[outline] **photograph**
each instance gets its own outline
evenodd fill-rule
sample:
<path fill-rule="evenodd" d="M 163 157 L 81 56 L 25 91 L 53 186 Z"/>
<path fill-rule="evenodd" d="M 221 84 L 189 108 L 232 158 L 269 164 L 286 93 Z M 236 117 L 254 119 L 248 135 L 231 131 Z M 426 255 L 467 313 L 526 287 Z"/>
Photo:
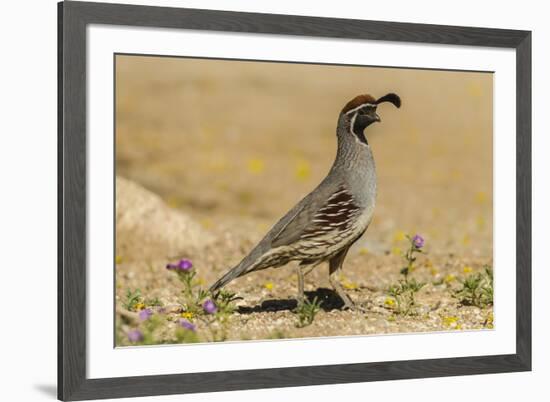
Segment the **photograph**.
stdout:
<path fill-rule="evenodd" d="M 465 71 L 358 65 L 343 65 L 130 54 L 114 54 L 114 212 L 115 255 L 114 270 L 115 347 L 173 344 L 260 341 L 305 338 L 493 330 L 497 325 L 493 311 L 493 265 L 493 71 Z"/>

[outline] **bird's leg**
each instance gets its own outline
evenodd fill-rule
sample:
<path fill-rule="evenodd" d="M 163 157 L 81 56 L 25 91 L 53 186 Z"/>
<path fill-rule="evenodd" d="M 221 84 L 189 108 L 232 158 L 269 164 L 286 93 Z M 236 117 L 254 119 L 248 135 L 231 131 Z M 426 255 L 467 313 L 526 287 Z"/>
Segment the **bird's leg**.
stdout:
<path fill-rule="evenodd" d="M 298 280 L 298 294 L 297 299 L 298 303 L 302 303 L 305 299 L 304 292 L 304 275 L 302 270 L 302 266 L 300 264 L 296 264 L 296 272 Z"/>
<path fill-rule="evenodd" d="M 348 309 L 353 310 L 356 308 L 355 305 L 349 296 L 348 296 L 335 276 L 335 273 L 341 268 L 346 255 L 349 248 L 343 250 L 329 261 L 329 281 L 331 285 L 338 295 L 344 302 L 344 307 Z"/>
<path fill-rule="evenodd" d="M 344 301 L 344 307 L 351 310 L 355 310 L 357 308 L 356 307 L 354 303 L 344 290 L 338 280 L 334 275 L 335 274 L 334 272 L 329 275 L 329 281 L 331 285 L 337 293 L 340 298 Z"/>

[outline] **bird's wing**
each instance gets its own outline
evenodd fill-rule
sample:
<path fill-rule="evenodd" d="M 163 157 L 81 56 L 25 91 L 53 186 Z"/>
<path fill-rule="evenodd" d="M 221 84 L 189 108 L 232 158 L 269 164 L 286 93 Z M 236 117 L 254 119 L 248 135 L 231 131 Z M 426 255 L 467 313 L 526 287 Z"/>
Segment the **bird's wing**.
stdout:
<path fill-rule="evenodd" d="M 335 230 L 344 230 L 352 222 L 355 215 L 359 209 L 354 202 L 353 197 L 344 186 L 340 186 L 330 191 L 321 191 L 326 194 L 313 193 L 305 199 L 301 206 L 273 238 L 271 243 L 272 247 L 277 247 L 294 243 L 300 239 L 317 237 L 326 234 Z"/>
<path fill-rule="evenodd" d="M 271 247 L 277 247 L 290 244 L 298 240 L 304 228 L 311 220 L 318 206 L 310 203 L 304 202 L 290 218 L 286 223 L 274 237 L 271 241 Z"/>

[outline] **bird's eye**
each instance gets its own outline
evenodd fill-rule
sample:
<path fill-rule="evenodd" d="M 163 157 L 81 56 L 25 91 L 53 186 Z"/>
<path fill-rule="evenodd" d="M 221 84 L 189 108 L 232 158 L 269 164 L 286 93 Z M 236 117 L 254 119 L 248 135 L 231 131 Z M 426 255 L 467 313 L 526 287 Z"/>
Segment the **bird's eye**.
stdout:
<path fill-rule="evenodd" d="M 371 112 L 375 109 L 373 106 L 365 106 L 364 108 L 360 109 L 360 114 L 365 115 L 363 114 L 367 114 Z"/>

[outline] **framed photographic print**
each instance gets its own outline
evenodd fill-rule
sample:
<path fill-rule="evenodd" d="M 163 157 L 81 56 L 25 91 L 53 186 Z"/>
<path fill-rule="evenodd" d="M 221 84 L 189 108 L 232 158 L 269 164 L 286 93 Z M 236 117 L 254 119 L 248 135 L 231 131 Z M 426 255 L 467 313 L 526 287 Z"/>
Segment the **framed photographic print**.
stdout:
<path fill-rule="evenodd" d="M 59 8 L 59 292 L 58 397 L 63 400 L 75 400 L 327 384 L 531 370 L 531 33 L 525 31 L 64 1 Z"/>

